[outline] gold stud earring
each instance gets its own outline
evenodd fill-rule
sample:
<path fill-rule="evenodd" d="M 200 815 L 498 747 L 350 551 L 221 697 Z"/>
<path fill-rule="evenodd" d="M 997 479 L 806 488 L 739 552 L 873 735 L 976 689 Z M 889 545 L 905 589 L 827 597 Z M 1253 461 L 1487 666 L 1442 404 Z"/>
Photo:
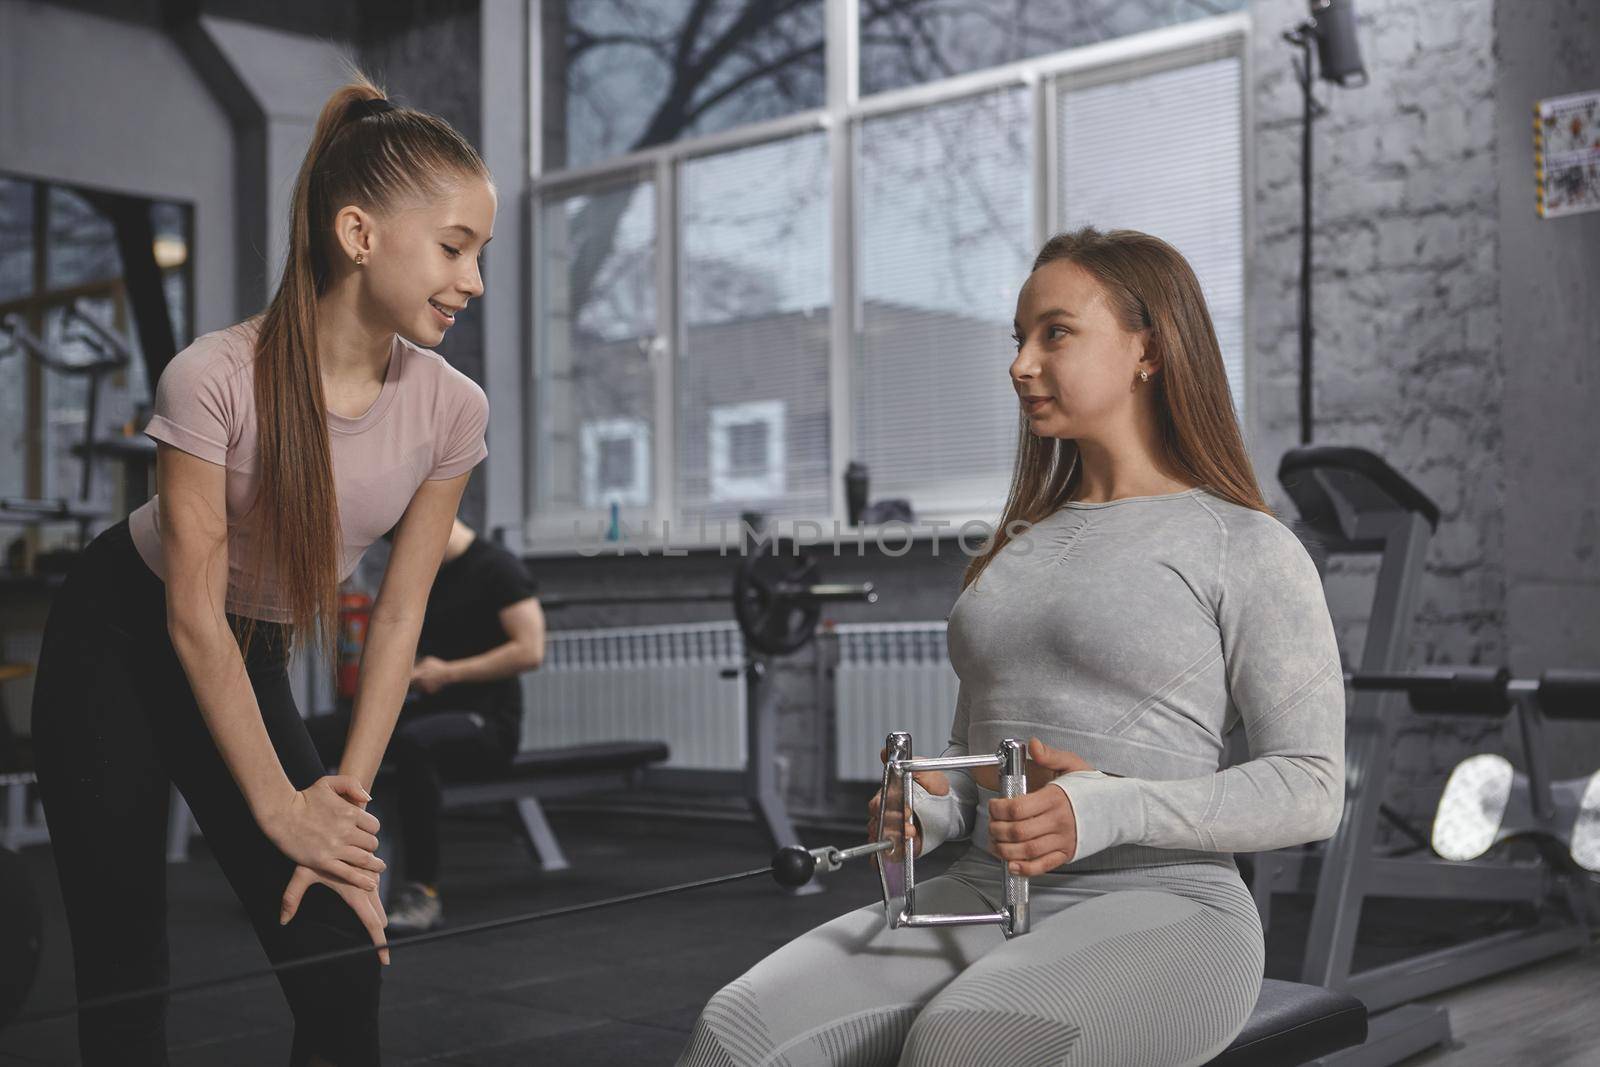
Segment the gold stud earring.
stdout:
<path fill-rule="evenodd" d="M 364 264 L 365 258 L 365 252 L 356 252 L 354 259 L 355 264 L 359 266 Z"/>

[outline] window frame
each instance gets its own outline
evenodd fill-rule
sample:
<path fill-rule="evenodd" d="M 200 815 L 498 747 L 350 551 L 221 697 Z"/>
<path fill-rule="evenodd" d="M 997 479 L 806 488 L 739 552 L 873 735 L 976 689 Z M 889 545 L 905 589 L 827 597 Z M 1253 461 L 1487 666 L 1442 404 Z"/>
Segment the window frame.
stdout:
<path fill-rule="evenodd" d="M 1148 74 L 1232 55 L 1240 61 L 1243 340 L 1245 438 L 1252 441 L 1256 386 L 1251 348 L 1254 205 L 1252 18 L 1248 10 L 1222 14 L 868 96 L 859 96 L 859 6 L 856 0 L 828 0 L 825 52 L 827 99 L 825 107 L 651 147 L 585 166 L 541 174 L 537 150 L 531 157 L 528 210 L 531 304 L 524 412 L 535 413 L 543 316 L 544 212 L 550 199 L 591 194 L 626 181 L 653 180 L 656 194 L 656 403 L 652 455 L 656 491 L 648 523 L 616 542 L 596 542 L 595 515 L 573 511 L 536 513 L 539 435 L 533 417 L 524 424 L 524 544 L 531 557 L 739 549 L 742 531 L 735 525 L 665 531 L 664 522 L 676 516 L 676 368 L 681 349 L 678 280 L 678 171 L 685 161 L 821 130 L 829 139 L 832 298 L 829 355 L 831 515 L 771 521 L 778 536 L 815 539 L 817 529 L 851 539 L 884 536 L 898 546 L 905 536 L 905 524 L 850 526 L 842 478 L 852 454 L 856 392 L 854 378 L 862 318 L 857 283 L 855 139 L 864 119 L 934 106 L 1020 85 L 1028 90 L 1031 105 L 1032 235 L 1038 247 L 1058 226 L 1058 90 Z M 921 512 L 909 535 L 915 542 L 949 535 L 967 522 L 994 523 L 998 514 Z M 539 146 L 543 120 L 540 78 L 529 76 L 531 144 Z M 539 48 L 540 0 L 531 0 L 530 49 Z"/>
<path fill-rule="evenodd" d="M 48 285 L 50 265 L 50 197 L 58 189 L 77 195 L 101 191 L 91 186 L 10 169 L 0 169 L 0 178 L 32 186 L 32 282 L 29 294 L 0 301 L 0 319 L 15 313 L 36 337 L 46 337 L 45 321 L 53 311 L 71 306 L 79 298 L 112 300 L 115 310 L 111 329 L 121 332 L 132 328 L 132 311 L 123 274 L 53 288 Z M 26 454 L 24 460 L 22 498 L 44 499 L 48 468 L 55 458 L 47 433 L 51 397 L 47 369 L 18 349 L 4 357 L 21 359 L 24 369 L 24 393 Z M 188 341 L 179 340 L 179 351 L 196 336 L 195 277 L 197 210 L 193 202 L 165 196 L 117 191 L 118 195 L 138 197 L 152 203 L 175 204 L 187 213 L 186 258 L 180 265 L 161 269 L 161 279 L 178 276 L 186 290 L 181 331 Z M 75 520 L 0 523 L 0 536 L 14 536 L 9 531 L 20 530 L 31 555 L 39 552 L 46 543 L 64 540 L 58 533 L 46 537 L 44 528 L 58 531 L 77 526 Z M 121 479 L 113 478 L 114 500 L 123 511 L 139 506 L 123 500 Z M 105 380 L 114 388 L 127 389 L 129 373 L 126 368 Z M 149 394 L 138 403 L 154 404 L 155 380 L 148 381 Z M 77 502 L 77 497 L 54 495 L 47 499 L 66 499 Z M 75 533 L 65 541 L 77 541 Z"/>

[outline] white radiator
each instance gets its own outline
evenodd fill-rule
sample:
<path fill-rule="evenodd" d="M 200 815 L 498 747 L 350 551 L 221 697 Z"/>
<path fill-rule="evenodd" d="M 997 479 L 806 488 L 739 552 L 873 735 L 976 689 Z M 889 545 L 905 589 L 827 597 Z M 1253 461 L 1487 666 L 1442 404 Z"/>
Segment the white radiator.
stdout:
<path fill-rule="evenodd" d="M 955 709 L 959 680 L 948 660 L 945 621 L 884 624 L 844 624 L 833 627 L 839 643 L 839 659 L 835 682 L 836 729 L 835 776 L 839 781 L 879 781 L 883 772 L 879 754 L 887 734 L 898 730 L 912 733 L 914 756 L 935 756 L 946 748 Z"/>
<path fill-rule="evenodd" d="M 743 640 L 737 625 L 731 622 L 549 632 L 545 660 L 539 669 L 523 674 L 524 712 L 522 743 L 525 749 L 622 740 L 661 740 L 672 752 L 665 767 L 700 770 L 738 770 L 744 767 L 746 742 L 746 687 L 741 673 L 730 679 L 719 677 L 722 669 L 743 667 Z"/>

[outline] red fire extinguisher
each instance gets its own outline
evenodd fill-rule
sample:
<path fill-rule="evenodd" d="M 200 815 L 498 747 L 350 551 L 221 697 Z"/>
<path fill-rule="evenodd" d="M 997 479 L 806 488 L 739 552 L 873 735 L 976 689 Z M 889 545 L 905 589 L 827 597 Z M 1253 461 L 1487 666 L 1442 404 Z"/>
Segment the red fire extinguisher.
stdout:
<path fill-rule="evenodd" d="M 338 596 L 339 625 L 337 647 L 338 659 L 336 670 L 337 695 L 340 700 L 349 701 L 355 698 L 360 664 L 373 606 L 373 599 L 364 592 L 354 589 L 345 589 Z"/>

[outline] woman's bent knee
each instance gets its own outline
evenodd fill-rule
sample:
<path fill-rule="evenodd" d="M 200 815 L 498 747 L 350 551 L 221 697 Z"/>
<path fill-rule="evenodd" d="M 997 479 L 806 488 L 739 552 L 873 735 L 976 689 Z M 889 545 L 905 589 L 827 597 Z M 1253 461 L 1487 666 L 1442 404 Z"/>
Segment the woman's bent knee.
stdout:
<path fill-rule="evenodd" d="M 378 1062 L 378 1017 L 382 967 L 374 951 L 282 971 L 278 976 L 296 1022 L 296 1046 L 341 1067 L 360 1067 Z M 372 946 L 371 937 L 350 908 L 331 888 L 318 884 L 309 888 L 294 919 L 280 931 L 273 955 L 282 959 L 301 959 L 343 949 Z"/>
<path fill-rule="evenodd" d="M 966 971 L 927 1006 L 911 1028 L 900 1067 L 930 1067 L 1062 1063 L 1138 1063 L 1168 1067 L 1197 1062 L 1200 1053 L 1225 1046 L 1243 1025 L 1259 993 L 1261 968 L 1260 939 L 1237 917 L 1169 893 L 1131 890 L 1094 898 L 1051 918 Z"/>
<path fill-rule="evenodd" d="M 775 1046 L 753 987 L 744 977 L 722 988 L 710 999 L 697 1020 L 689 1042 L 677 1061 L 678 1067 L 751 1067 L 768 1061 Z"/>

